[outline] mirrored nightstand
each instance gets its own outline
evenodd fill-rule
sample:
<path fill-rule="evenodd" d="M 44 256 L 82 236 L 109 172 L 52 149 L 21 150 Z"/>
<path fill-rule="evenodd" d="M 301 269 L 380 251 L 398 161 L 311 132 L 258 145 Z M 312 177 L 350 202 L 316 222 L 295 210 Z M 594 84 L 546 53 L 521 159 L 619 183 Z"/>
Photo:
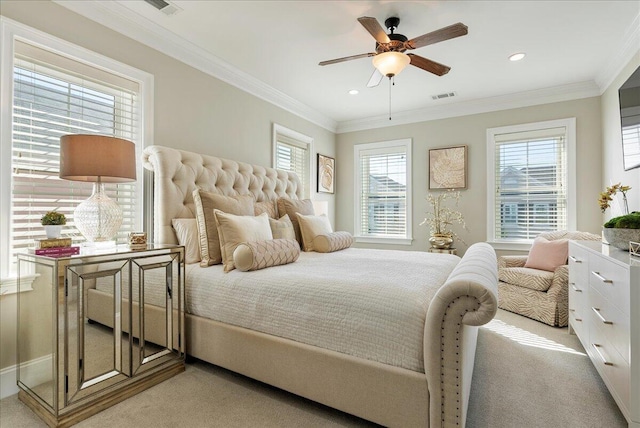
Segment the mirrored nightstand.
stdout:
<path fill-rule="evenodd" d="M 50 426 L 69 426 L 170 377 L 184 370 L 185 349 L 184 318 L 185 290 L 184 246 L 150 245 L 145 249 L 132 251 L 125 245 L 102 250 L 83 249 L 79 255 L 56 258 L 24 253 L 18 255 L 18 288 L 26 287 L 27 282 L 19 279 L 36 276 L 29 302 L 18 297 L 18 375 L 19 397 Z"/>

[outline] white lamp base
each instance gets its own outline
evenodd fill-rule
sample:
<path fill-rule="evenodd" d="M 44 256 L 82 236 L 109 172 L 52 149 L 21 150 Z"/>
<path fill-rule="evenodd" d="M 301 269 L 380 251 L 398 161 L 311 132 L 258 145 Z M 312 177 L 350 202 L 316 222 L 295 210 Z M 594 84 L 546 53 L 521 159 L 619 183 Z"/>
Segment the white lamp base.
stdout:
<path fill-rule="evenodd" d="M 88 241 L 96 243 L 100 242 L 109 241 L 116 235 L 122 223 L 123 217 L 122 210 L 117 203 L 107 196 L 104 189 L 104 184 L 100 182 L 93 183 L 93 193 L 91 197 L 79 204 L 74 211 L 74 219 L 75 225 L 80 232 Z"/>

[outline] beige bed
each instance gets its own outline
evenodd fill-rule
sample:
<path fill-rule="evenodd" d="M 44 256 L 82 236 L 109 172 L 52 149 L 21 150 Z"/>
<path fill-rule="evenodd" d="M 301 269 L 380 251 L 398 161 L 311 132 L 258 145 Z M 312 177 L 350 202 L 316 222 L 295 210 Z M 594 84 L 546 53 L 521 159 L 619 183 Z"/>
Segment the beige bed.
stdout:
<path fill-rule="evenodd" d="M 491 320 L 497 309 L 497 265 L 494 251 L 486 244 L 476 244 L 469 249 L 462 260 L 436 259 L 456 267 L 442 280 L 444 284 L 427 296 L 426 313 L 422 314 L 420 363 L 418 367 L 376 361 L 339 348 L 321 347 L 187 313 L 186 328 L 187 354 L 385 426 L 407 427 L 411 426 L 434 427 L 464 426 L 474 361 L 478 326 Z M 252 193 L 258 202 L 285 197 L 296 199 L 301 195 L 300 183 L 294 174 L 160 146 L 151 146 L 145 149 L 145 167 L 154 172 L 154 242 L 178 243 L 170 220 L 194 217 L 195 210 L 191 194 L 196 187 L 230 196 Z M 89 290 L 87 307 L 90 319 L 108 324 L 109 295 L 98 290 Z M 205 282 L 208 274 L 222 285 L 222 278 L 240 278 L 243 273 L 233 272 L 216 277 L 219 266 L 204 268 L 190 266 L 186 274 L 187 290 L 191 281 Z M 320 257 L 327 256 L 327 260 L 338 260 L 340 255 L 302 254 L 298 262 L 291 265 L 317 262 Z M 268 267 L 272 277 L 294 267 Z M 344 254 L 362 258 L 364 249 L 348 249 Z M 412 260 L 422 258 L 442 256 L 412 253 Z M 403 269 L 402 263 L 397 263 L 398 270 Z"/>

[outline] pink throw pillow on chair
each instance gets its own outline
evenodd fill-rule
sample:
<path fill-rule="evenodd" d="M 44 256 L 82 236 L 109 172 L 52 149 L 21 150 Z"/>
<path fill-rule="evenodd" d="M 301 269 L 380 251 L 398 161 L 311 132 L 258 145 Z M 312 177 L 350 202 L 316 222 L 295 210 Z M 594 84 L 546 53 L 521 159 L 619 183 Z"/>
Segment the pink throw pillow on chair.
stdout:
<path fill-rule="evenodd" d="M 560 239 L 550 241 L 542 237 L 537 237 L 534 241 L 531 248 L 526 262 L 524 267 L 554 272 L 558 266 L 566 265 L 568 256 L 568 239 Z"/>

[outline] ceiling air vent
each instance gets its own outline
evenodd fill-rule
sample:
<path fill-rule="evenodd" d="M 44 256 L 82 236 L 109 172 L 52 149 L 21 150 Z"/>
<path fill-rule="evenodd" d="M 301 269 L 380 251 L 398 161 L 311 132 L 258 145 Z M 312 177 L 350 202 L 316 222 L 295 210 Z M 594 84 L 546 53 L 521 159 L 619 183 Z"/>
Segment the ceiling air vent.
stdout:
<path fill-rule="evenodd" d="M 432 95 L 432 99 L 435 100 L 436 100 L 453 97 L 457 95 L 456 92 L 446 92 L 448 93 L 444 93 L 436 95 Z"/>
<path fill-rule="evenodd" d="M 173 15 L 183 10 L 175 5 L 171 3 L 164 0 L 143 0 L 147 3 L 151 5 L 160 11 L 167 15 Z"/>

